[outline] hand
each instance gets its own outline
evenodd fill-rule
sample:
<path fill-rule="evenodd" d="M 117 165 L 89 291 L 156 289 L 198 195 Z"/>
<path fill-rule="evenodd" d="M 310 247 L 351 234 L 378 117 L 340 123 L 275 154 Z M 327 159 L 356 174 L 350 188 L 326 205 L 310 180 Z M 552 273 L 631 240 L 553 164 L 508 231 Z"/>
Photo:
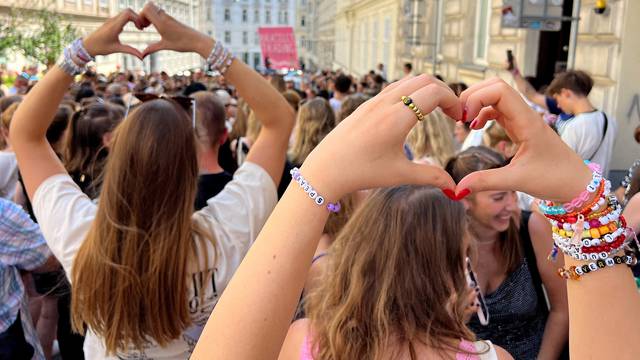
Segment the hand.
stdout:
<path fill-rule="evenodd" d="M 458 185 L 458 190 L 468 189 L 474 192 L 489 190 L 519 190 L 538 198 L 561 202 L 568 202 L 582 192 L 591 179 L 591 173 L 580 157 L 565 144 L 561 139 L 522 99 L 515 89 L 499 78 L 484 81 L 469 88 L 461 94 L 461 100 L 466 106 L 469 119 L 475 118 L 470 125 L 472 129 L 481 129 L 489 119 L 495 119 L 506 131 L 508 135 L 518 147 L 518 151 L 508 166 L 497 169 L 475 172 L 462 179 Z"/>
<path fill-rule="evenodd" d="M 455 184 L 449 175 L 439 167 L 413 163 L 405 157 L 403 147 L 407 134 L 416 123 L 417 119 L 415 113 L 402 103 L 401 97 L 405 95 L 411 97 L 425 115 L 440 106 L 446 114 L 455 119 L 462 119 L 462 106 L 459 100 L 447 85 L 430 76 L 421 75 L 393 83 L 378 95 L 362 105 L 350 116 L 342 122 L 320 143 L 308 157 L 301 169 L 301 173 L 326 197 L 332 201 L 357 190 L 405 184 L 429 184 L 444 189 L 453 189 Z"/>
<path fill-rule="evenodd" d="M 133 22 L 137 28 L 141 30 L 145 27 L 140 16 L 130 9 L 126 9 L 114 17 L 107 19 L 102 25 L 83 40 L 83 44 L 88 53 L 92 56 L 101 55 L 108 55 L 114 53 L 127 53 L 142 59 L 143 57 L 140 51 L 128 45 L 124 45 L 120 42 L 119 37 L 125 25 L 129 22 Z"/>
<path fill-rule="evenodd" d="M 207 36 L 186 25 L 182 24 L 152 2 L 148 2 L 144 7 L 140 14 L 143 26 L 153 25 L 161 36 L 161 40 L 151 44 L 142 52 L 144 57 L 150 54 L 162 50 L 169 50 L 181 52 L 197 52 L 206 59 L 213 47 L 213 40 Z"/>
<path fill-rule="evenodd" d="M 480 303 L 478 299 L 478 288 L 474 288 L 468 287 L 467 295 L 466 298 L 469 305 L 465 308 L 464 313 L 464 320 L 467 324 L 470 320 L 477 312 L 480 307 Z"/>

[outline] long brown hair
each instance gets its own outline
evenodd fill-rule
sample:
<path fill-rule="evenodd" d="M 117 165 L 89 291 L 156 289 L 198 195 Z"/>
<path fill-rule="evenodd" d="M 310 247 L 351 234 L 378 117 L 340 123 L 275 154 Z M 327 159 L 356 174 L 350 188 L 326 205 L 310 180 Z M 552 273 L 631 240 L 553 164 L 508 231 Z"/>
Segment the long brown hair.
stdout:
<path fill-rule="evenodd" d="M 294 164 L 299 165 L 303 163 L 306 158 L 311 152 L 336 125 L 336 120 L 334 112 L 327 100 L 317 97 L 306 102 L 300 107 L 297 118 L 295 142 L 290 152 L 290 161 Z"/>
<path fill-rule="evenodd" d="M 196 257 L 196 237 L 200 242 L 200 248 L 206 249 L 204 242 L 209 237 L 192 222 L 198 170 L 195 138 L 191 120 L 185 111 L 171 101 L 161 99 L 144 103 L 131 112 L 126 120 L 117 128 L 105 170 L 105 176 L 97 214 L 73 264 L 72 279 L 73 288 L 72 319 L 75 331 L 82 331 L 84 324 L 104 340 L 109 355 L 132 346 L 140 348 L 152 338 L 161 346 L 178 337 L 191 322 L 187 299 L 187 264 Z"/>
<path fill-rule="evenodd" d="M 493 169 L 502 167 L 506 165 L 506 161 L 504 157 L 498 153 L 488 148 L 480 146 L 475 146 L 469 148 L 450 159 L 445 168 L 456 183 L 469 174 L 477 171 Z M 503 270 L 508 273 L 512 272 L 521 264 L 523 256 L 523 251 L 521 247 L 519 231 L 519 223 L 512 217 L 509 223 L 508 229 L 500 234 L 500 240 L 499 245 L 502 256 L 501 257 Z M 469 200 L 473 201 L 473 195 L 471 195 Z M 478 236 L 480 234 L 473 234 Z"/>
<path fill-rule="evenodd" d="M 424 344 L 438 351 L 459 351 L 456 339 L 474 340 L 474 336 L 466 326 L 463 313 L 468 304 L 466 295 L 468 290 L 465 272 L 466 247 L 463 240 L 467 229 L 463 206 L 446 198 L 439 189 L 407 185 L 375 191 L 363 206 L 359 208 L 333 244 L 325 281 L 309 295 L 306 309 L 311 321 L 313 339 L 314 359 L 318 360 L 394 358 L 389 353 L 389 348 L 394 345 L 408 346 L 413 355 L 414 344 Z"/>

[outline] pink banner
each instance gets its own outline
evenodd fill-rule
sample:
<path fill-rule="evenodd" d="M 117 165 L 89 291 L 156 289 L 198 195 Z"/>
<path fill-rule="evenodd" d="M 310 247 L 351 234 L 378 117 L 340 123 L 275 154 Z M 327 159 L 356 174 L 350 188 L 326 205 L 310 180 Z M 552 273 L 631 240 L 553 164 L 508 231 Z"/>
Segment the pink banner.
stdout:
<path fill-rule="evenodd" d="M 296 42 L 292 27 L 262 27 L 258 29 L 262 54 L 265 66 L 268 59 L 271 69 L 282 69 L 289 68 L 298 69 L 299 65 L 297 51 Z"/>

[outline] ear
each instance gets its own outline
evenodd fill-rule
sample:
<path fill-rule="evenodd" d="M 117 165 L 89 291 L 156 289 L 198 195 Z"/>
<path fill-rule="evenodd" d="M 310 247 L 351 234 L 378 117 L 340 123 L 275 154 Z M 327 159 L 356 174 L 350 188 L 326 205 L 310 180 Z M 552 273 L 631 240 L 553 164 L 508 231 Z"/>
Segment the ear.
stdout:
<path fill-rule="evenodd" d="M 113 133 L 111 132 L 106 132 L 102 137 L 102 141 L 103 145 L 105 148 L 109 148 L 113 137 Z"/>
<path fill-rule="evenodd" d="M 560 92 L 561 96 L 562 96 L 566 98 L 570 98 L 574 95 L 572 91 L 568 89 L 562 88 Z"/>

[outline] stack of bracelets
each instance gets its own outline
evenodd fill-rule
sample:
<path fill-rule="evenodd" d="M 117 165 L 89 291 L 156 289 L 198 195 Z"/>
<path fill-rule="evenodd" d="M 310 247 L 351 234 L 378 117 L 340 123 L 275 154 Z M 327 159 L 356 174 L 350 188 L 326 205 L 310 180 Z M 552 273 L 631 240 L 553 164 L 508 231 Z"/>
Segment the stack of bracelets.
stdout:
<path fill-rule="evenodd" d="M 566 279 L 577 280 L 588 273 L 620 264 L 625 264 L 631 267 L 637 263 L 635 252 L 630 246 L 633 239 L 637 247 L 637 240 L 632 230 L 628 228 L 622 213 L 622 208 L 615 196 L 611 192 L 611 183 L 602 176 L 600 166 L 594 163 L 586 162 L 593 173 L 592 179 L 585 190 L 571 202 L 559 205 L 546 201 L 540 201 L 539 208 L 552 224 L 554 247 L 549 258 L 555 260 L 559 251 L 577 260 L 586 261 L 585 265 L 558 269 L 558 275 Z"/>
<path fill-rule="evenodd" d="M 210 54 L 206 60 L 206 62 L 210 67 L 211 70 L 216 70 L 223 76 L 232 63 L 235 58 L 233 54 L 220 43 L 221 42 L 216 41 L 214 46 Z"/>
<path fill-rule="evenodd" d="M 96 60 L 87 51 L 83 45 L 81 38 L 77 38 L 69 45 L 65 48 L 57 64 L 57 66 L 70 76 L 75 76 L 84 73 L 86 70 L 86 65 L 90 62 Z"/>

